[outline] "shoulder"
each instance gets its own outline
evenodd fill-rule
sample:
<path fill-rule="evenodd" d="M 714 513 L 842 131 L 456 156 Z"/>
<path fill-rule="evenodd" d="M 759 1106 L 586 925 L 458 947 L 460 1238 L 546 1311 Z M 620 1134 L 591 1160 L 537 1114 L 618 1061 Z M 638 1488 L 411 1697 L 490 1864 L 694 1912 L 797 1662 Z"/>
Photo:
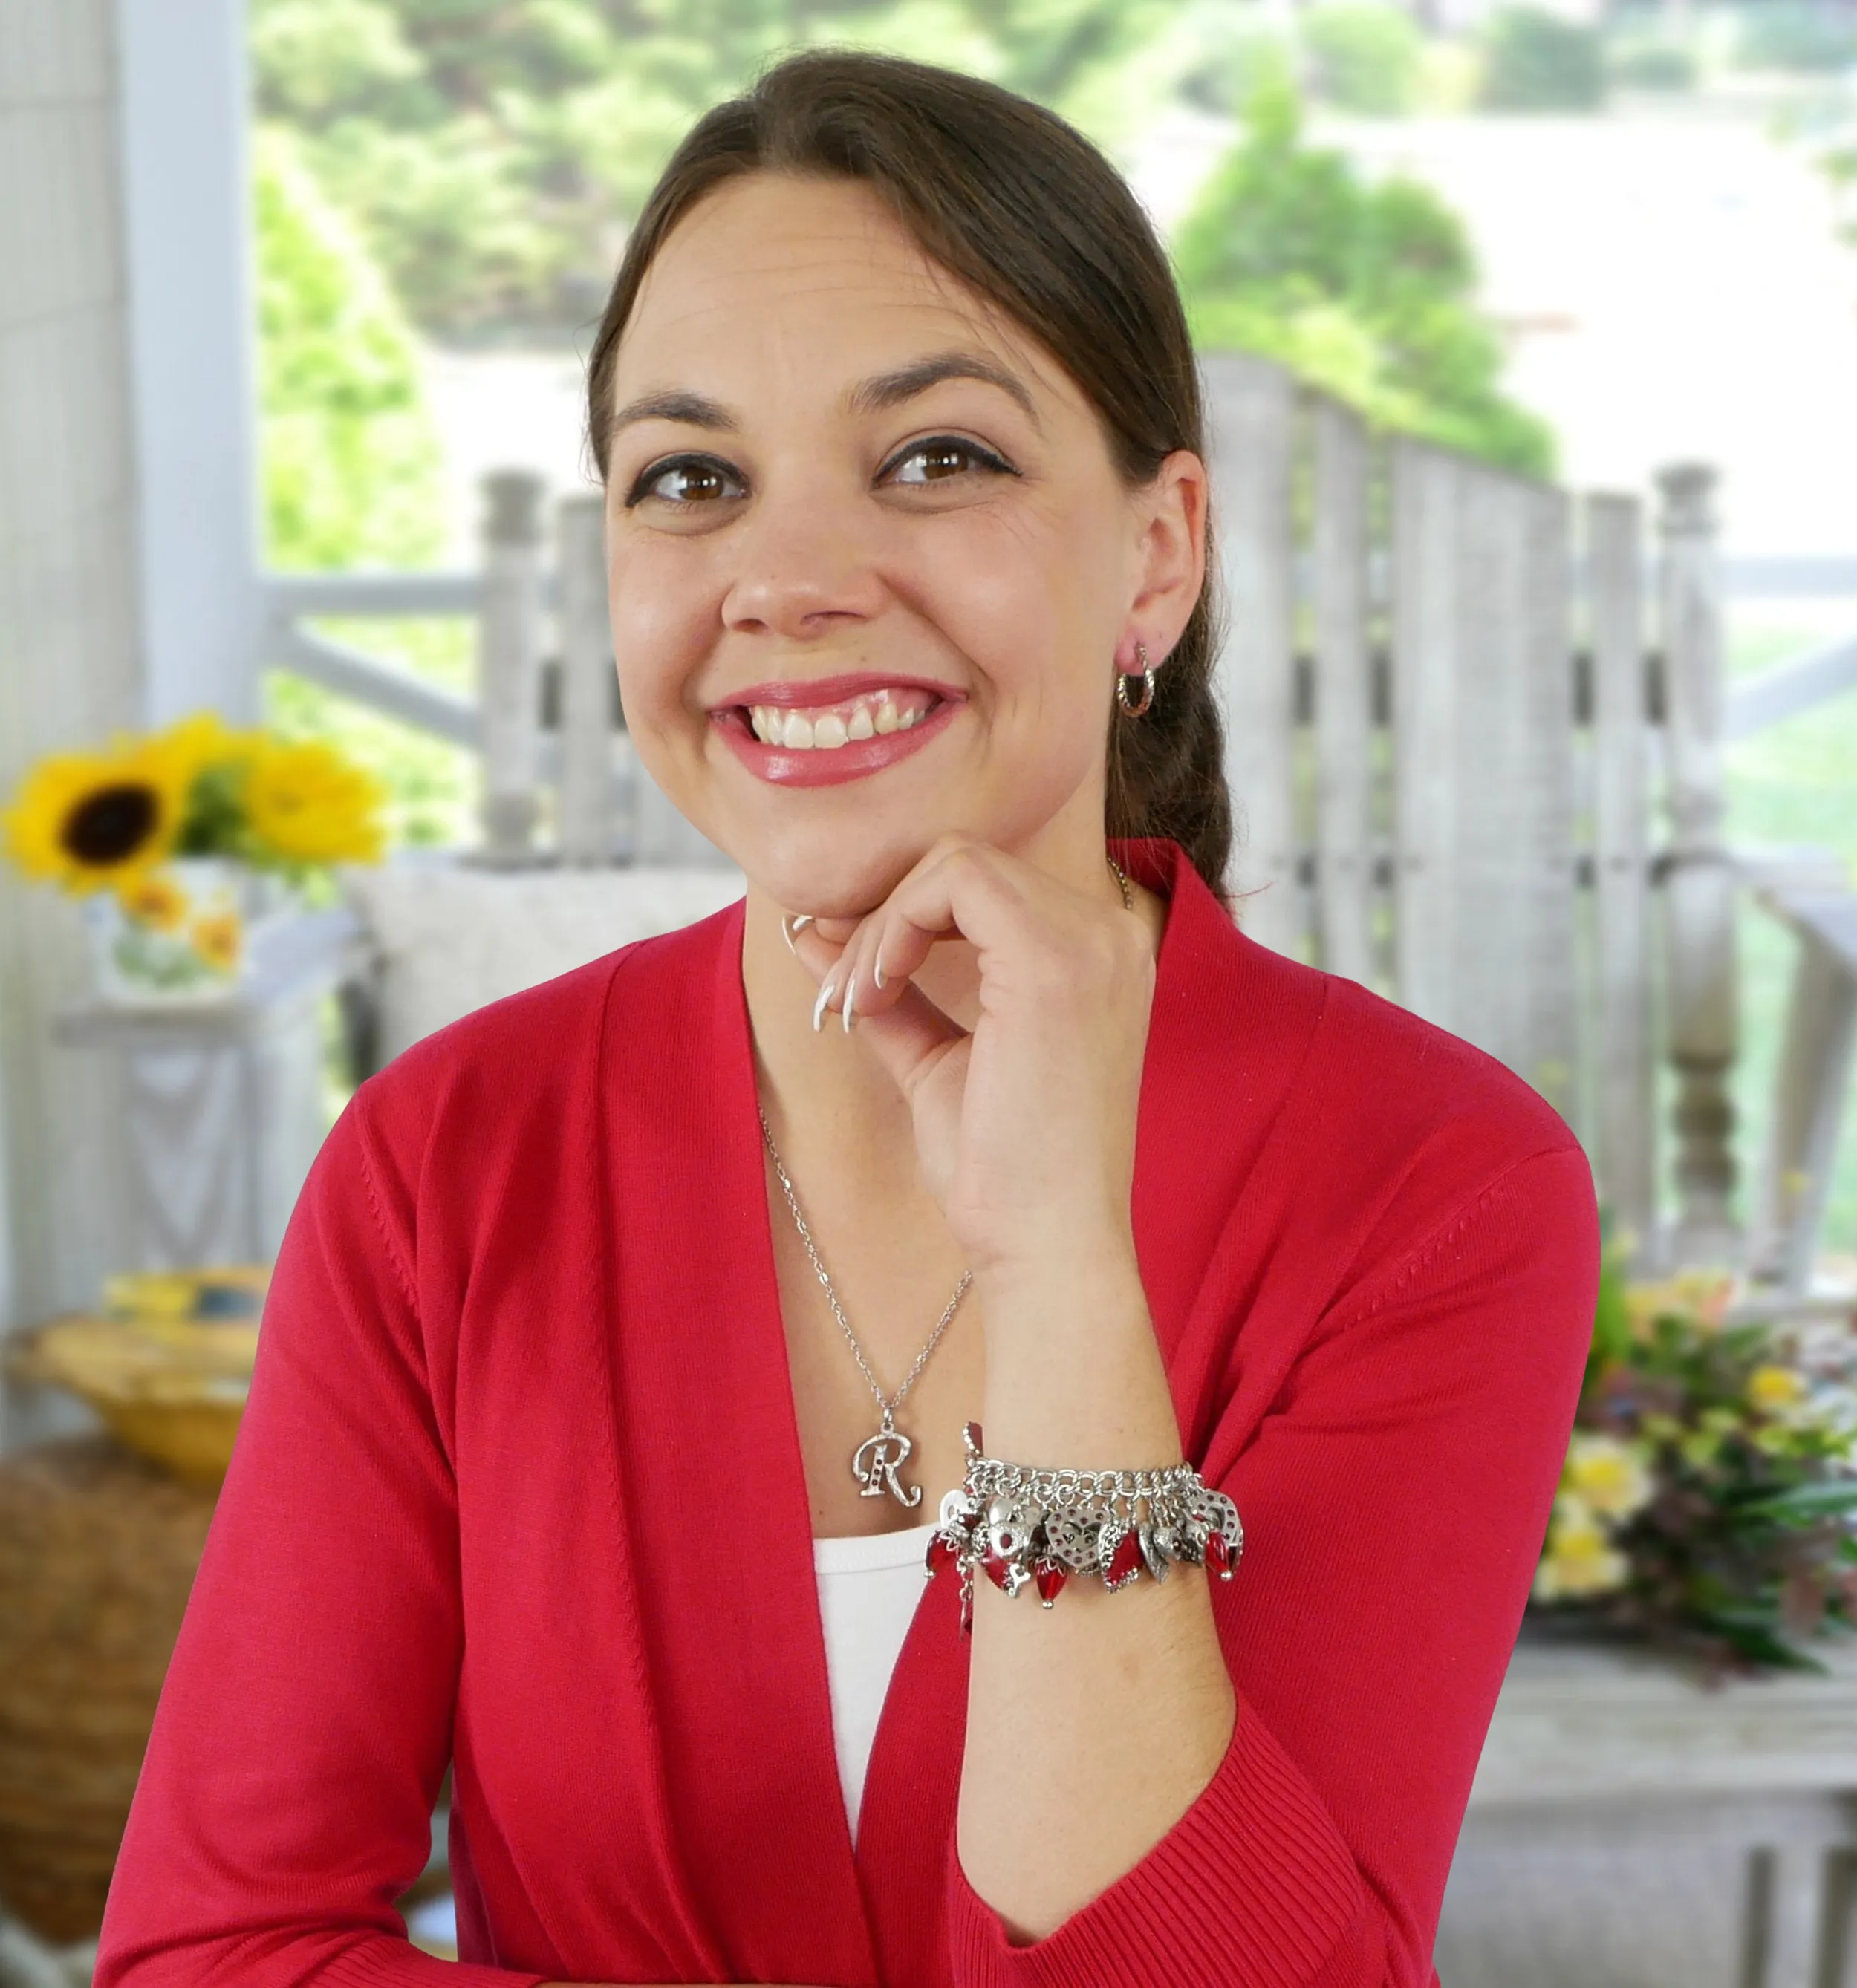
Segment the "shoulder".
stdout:
<path fill-rule="evenodd" d="M 1578 1138 L 1556 1108 L 1520 1075 L 1473 1043 L 1348 979 L 1274 958 L 1261 971 L 1295 979 L 1308 1025 L 1294 1053 L 1294 1086 L 1280 1122 L 1293 1174 L 1317 1231 L 1332 1242 L 1331 1305 L 1370 1305 L 1430 1263 L 1494 1251 L 1585 1273 L 1598 1248 L 1598 1210 L 1591 1169 Z"/>
<path fill-rule="evenodd" d="M 1358 982 L 1287 958 L 1244 935 L 1209 896 L 1186 885 L 1180 948 L 1156 990 L 1168 1002 L 1160 1058 L 1178 1188 L 1209 1171 L 1226 1175 L 1218 1194 L 1227 1212 L 1294 1242 L 1316 1303 L 1339 1303 L 1430 1249 L 1467 1219 L 1529 1226 L 1528 1204 L 1538 1202 L 1539 1246 L 1585 1254 L 1596 1212 L 1591 1172 L 1577 1136 L 1547 1097 L 1493 1055 Z"/>

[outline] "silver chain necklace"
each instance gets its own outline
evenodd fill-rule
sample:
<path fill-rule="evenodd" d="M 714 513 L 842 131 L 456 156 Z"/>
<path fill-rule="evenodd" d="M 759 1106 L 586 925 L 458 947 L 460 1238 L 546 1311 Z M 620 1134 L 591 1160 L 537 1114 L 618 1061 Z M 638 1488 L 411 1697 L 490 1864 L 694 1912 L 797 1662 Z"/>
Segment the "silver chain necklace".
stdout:
<path fill-rule="evenodd" d="M 921 1485 L 905 1486 L 898 1474 L 915 1448 L 913 1440 L 895 1427 L 894 1413 L 916 1381 L 945 1331 L 972 1280 L 971 1272 L 964 1272 L 940 1318 L 905 1378 L 893 1395 L 886 1396 L 847 1321 L 799 1205 L 795 1189 L 778 1155 L 764 1110 L 759 1113 L 764 1142 L 808 1259 L 836 1320 L 878 1405 L 881 1418 L 878 1431 L 861 1444 L 851 1459 L 851 1472 L 862 1485 L 861 1496 L 878 1498 L 887 1492 L 905 1507 L 913 1509 L 922 1502 Z"/>
<path fill-rule="evenodd" d="M 825 1294 L 830 1309 L 879 1408 L 881 1418 L 878 1430 L 860 1445 L 851 1459 L 851 1472 L 861 1485 L 861 1496 L 875 1498 L 888 1493 L 905 1507 L 913 1509 L 922 1502 L 921 1485 L 905 1486 L 899 1473 L 915 1447 L 912 1439 L 895 1426 L 894 1413 L 912 1388 L 944 1334 L 972 1280 L 972 1273 L 965 1270 L 936 1325 L 895 1394 L 885 1395 L 844 1313 L 800 1205 L 796 1191 L 777 1151 L 764 1109 L 757 1107 L 764 1144 L 812 1269 Z M 1125 909 L 1133 909 L 1133 897 L 1127 875 L 1111 857 L 1108 861 L 1119 886 Z"/>

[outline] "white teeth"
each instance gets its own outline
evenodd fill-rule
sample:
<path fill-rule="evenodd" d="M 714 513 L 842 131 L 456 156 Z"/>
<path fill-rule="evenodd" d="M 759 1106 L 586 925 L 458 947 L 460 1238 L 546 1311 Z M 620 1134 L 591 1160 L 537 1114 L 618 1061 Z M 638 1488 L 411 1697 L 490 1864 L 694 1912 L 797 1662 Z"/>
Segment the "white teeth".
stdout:
<path fill-rule="evenodd" d="M 888 689 L 851 702 L 848 711 L 843 707 L 820 710 L 815 716 L 778 705 L 754 705 L 746 708 L 753 735 L 765 744 L 790 749 L 832 749 L 913 727 L 928 714 L 918 705 L 899 706 Z"/>

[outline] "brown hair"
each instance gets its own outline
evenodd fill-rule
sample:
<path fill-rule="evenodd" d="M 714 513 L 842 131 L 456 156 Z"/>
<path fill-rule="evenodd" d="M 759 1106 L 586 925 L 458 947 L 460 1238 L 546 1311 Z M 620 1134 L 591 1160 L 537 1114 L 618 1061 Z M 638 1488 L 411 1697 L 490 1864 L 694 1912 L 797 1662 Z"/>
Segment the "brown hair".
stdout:
<path fill-rule="evenodd" d="M 1054 114 L 1001 88 L 954 72 L 885 56 L 830 49 L 798 53 L 767 70 L 749 93 L 713 108 L 692 129 L 666 167 L 631 233 L 590 356 L 588 391 L 589 443 L 603 478 L 607 472 L 614 355 L 648 267 L 673 228 L 707 193 L 732 178 L 763 170 L 870 184 L 932 258 L 1037 337 L 1061 362 L 1098 414 L 1120 472 L 1132 488 L 1148 482 L 1175 449 L 1206 455 L 1203 411 L 1190 338 L 1166 258 L 1144 212 L 1120 176 L 1091 144 Z M 1108 745 L 1107 833 L 1172 837 L 1215 892 L 1223 893 L 1232 838 L 1231 803 L 1223 773 L 1223 724 L 1210 681 L 1216 654 L 1214 562 L 1209 545 L 1208 580 L 1180 640 L 1157 674 L 1152 708 L 1138 721 L 1111 712 Z"/>

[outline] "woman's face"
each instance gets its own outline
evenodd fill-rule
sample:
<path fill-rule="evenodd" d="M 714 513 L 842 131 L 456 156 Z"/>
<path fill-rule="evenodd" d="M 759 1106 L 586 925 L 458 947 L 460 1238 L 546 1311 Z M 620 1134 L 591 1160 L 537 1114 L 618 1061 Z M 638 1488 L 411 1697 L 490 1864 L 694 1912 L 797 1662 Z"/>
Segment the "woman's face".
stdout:
<path fill-rule="evenodd" d="M 1139 637 L 1158 664 L 1183 627 L 1199 587 L 1204 482 L 1196 458 L 1172 456 L 1151 489 L 1131 494 L 1117 473 L 1093 409 L 1047 350 L 928 258 L 872 192 L 861 184 L 759 173 L 725 184 L 680 222 L 651 264 L 615 357 L 606 512 L 612 630 L 626 718 L 641 759 L 674 803 L 781 907 L 827 916 L 858 915 L 878 902 L 941 833 L 959 829 L 1064 871 L 1101 859 L 1105 743 L 1118 652 Z"/>

